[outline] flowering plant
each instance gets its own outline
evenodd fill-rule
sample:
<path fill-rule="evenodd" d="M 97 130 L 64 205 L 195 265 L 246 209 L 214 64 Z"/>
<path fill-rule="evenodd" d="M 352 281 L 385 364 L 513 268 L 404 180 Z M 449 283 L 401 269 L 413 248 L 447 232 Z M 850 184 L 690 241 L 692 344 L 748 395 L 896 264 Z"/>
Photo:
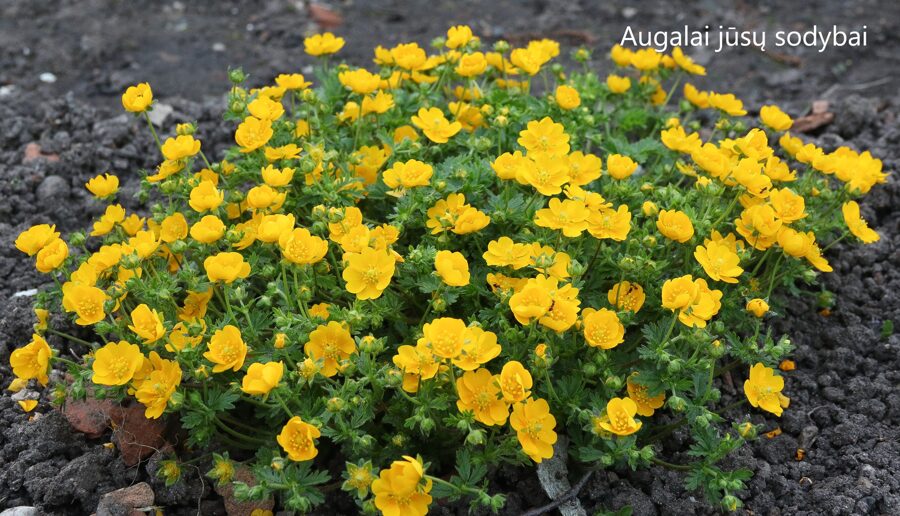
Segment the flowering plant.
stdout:
<path fill-rule="evenodd" d="M 36 331 L 32 341 L 11 354 L 16 389 L 33 380 L 45 386 L 53 363 L 65 362 L 73 383 L 57 388 L 58 402 L 87 393 L 143 404 L 147 418 L 174 417 L 189 434 L 188 453 L 208 454 L 216 482 L 231 482 L 238 462 L 253 470 L 255 484 L 236 483 L 239 497 L 276 497 L 290 510 L 306 511 L 323 501 L 336 459 L 345 464 L 341 486 L 366 510 L 392 515 L 426 513 L 434 498 L 462 498 L 498 510 L 505 498 L 491 493 L 489 468 L 501 463 L 532 464 L 551 458 L 561 432 L 572 442 L 570 458 L 581 469 L 659 464 L 688 471 L 687 484 L 732 511 L 749 472 L 722 470 L 716 463 L 756 433 L 745 414 L 733 411 L 744 402 L 779 417 L 789 402 L 777 367 L 792 345 L 765 330 L 764 317 L 777 314 L 776 289 L 793 291 L 831 269 L 821 252 L 850 234 L 865 243 L 877 240 L 853 200 L 885 180 L 879 159 L 842 147 L 829 153 L 790 134 L 791 118 L 775 106 L 765 106 L 756 125 L 735 96 L 683 87 L 684 100 L 673 102 L 682 79 L 706 71 L 677 48 L 669 55 L 614 46 L 610 56 L 621 70 L 603 80 L 590 70 L 568 73 L 551 61 L 561 52 L 558 43 L 543 39 L 515 49 L 500 40 L 487 53 L 468 27 L 458 26 L 434 42 L 432 55 L 415 43 L 375 49 L 376 71 L 328 63 L 345 42 L 329 33 L 306 39 L 305 52 L 319 58 L 314 85 L 299 73 L 279 75 L 272 86 L 246 90 L 242 72 L 234 70 L 225 121 L 235 123 L 235 146 L 211 162 L 189 123 L 161 142 L 147 116 L 154 98 L 147 83 L 128 88 L 121 100 L 126 110 L 146 119 L 164 159 L 143 178 L 141 196 L 157 200 L 143 217 L 114 203 L 120 181 L 111 174 L 96 176 L 85 187 L 108 207 L 89 232 L 70 234 L 66 243 L 52 225 L 33 226 L 15 244 L 57 283 L 38 297 Z M 63 311 L 100 340 L 77 362 L 51 350 L 44 334 L 75 338 L 45 324 L 49 311 Z M 659 441 L 681 426 L 689 428 L 691 463 L 673 464 L 660 457 Z M 746 376 L 743 399 L 723 407 L 716 378 L 734 371 Z M 161 470 L 174 481 L 179 473 L 177 458 Z M 574 60 L 586 63 L 588 51 L 577 50 Z M 704 119 L 715 123 L 701 135 Z"/>

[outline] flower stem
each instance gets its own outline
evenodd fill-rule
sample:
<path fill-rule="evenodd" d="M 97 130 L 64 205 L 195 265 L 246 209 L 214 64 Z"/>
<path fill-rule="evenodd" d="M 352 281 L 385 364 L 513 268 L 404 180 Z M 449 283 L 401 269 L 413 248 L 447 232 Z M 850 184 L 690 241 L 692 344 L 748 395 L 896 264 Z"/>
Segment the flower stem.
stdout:
<path fill-rule="evenodd" d="M 147 111 L 144 111 L 143 113 L 146 120 L 151 133 L 158 148 L 162 155 L 162 146 L 159 139 L 152 122 Z"/>

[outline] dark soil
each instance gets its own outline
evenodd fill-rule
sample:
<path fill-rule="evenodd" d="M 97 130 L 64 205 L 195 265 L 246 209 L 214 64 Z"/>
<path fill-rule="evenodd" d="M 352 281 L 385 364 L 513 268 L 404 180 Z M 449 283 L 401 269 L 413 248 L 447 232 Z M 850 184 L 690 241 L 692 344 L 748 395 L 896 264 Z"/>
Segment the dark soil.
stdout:
<path fill-rule="evenodd" d="M 88 197 L 83 182 L 97 173 L 111 171 L 124 180 L 121 198 L 129 208 L 140 208 L 127 192 L 136 190 L 139 168 L 152 165 L 153 145 L 142 126 L 120 112 L 119 95 L 128 84 L 148 80 L 158 100 L 175 108 L 166 125 L 199 119 L 204 147 L 214 154 L 231 143 L 231 133 L 219 122 L 228 66 L 243 66 L 259 84 L 278 72 L 300 70 L 311 62 L 302 52 L 303 33 L 318 30 L 302 2 L 164 2 L 148 8 L 143 3 L 108 0 L 7 0 L 0 5 L 0 252 L 0 386 L 10 381 L 9 351 L 29 340 L 32 322 L 29 297 L 13 294 L 41 286 L 45 278 L 34 271 L 31 261 L 12 247 L 16 235 L 34 223 L 54 223 L 65 232 L 84 228 L 103 207 Z M 822 288 L 834 293 L 835 303 L 828 318 L 818 314 L 817 289 L 789 302 L 784 318 L 774 323 L 775 332 L 791 335 L 798 369 L 786 374 L 791 406 L 780 420 L 754 410 L 753 421 L 784 432 L 774 439 L 762 438 L 737 453 L 729 466 L 750 468 L 756 473 L 742 497 L 753 514 L 900 514 L 900 335 L 881 336 L 883 321 L 900 322 L 900 186 L 895 174 L 863 200 L 863 213 L 883 239 L 866 247 L 838 245 L 827 254 L 836 272 L 822 277 Z M 836 119 L 816 139 L 828 150 L 842 144 L 873 151 L 891 172 L 900 169 L 900 101 L 896 88 L 900 56 L 900 4 L 891 1 L 851 2 L 823 0 L 785 7 L 773 2 L 644 2 L 633 11 L 589 1 L 562 4 L 549 1 L 405 2 L 377 0 L 333 5 L 345 22 L 334 30 L 349 41 L 341 56 L 358 64 L 370 63 L 372 47 L 413 39 L 425 44 L 454 23 L 468 23 L 488 41 L 502 37 L 519 44 L 533 37 L 555 37 L 568 46 L 584 44 L 596 49 L 594 68 L 610 69 L 604 54 L 629 23 L 637 30 L 723 24 L 746 29 L 868 25 L 870 48 L 796 51 L 793 58 L 747 50 L 719 54 L 694 52 L 714 75 L 706 83 L 739 94 L 752 109 L 773 100 L 801 116 L 815 99 L 830 98 Z M 92 440 L 72 431 L 61 414 L 50 407 L 45 392 L 32 422 L 6 394 L 0 399 L 0 508 L 34 504 L 50 514 L 90 514 L 103 493 L 140 481 L 151 482 L 167 514 L 220 513 L 224 507 L 194 471 L 186 471 L 186 482 L 168 490 L 151 477 L 155 461 L 128 469 L 115 452 L 103 446 L 110 436 Z M 635 514 L 690 514 L 710 512 L 699 494 L 684 492 L 682 474 L 656 468 L 639 472 L 617 471 L 595 476 L 581 492 L 581 503 L 589 510 L 632 506 Z M 504 467 L 497 475 L 496 491 L 509 493 L 506 513 L 515 514 L 547 502 L 533 473 Z M 683 459 L 675 451 L 685 436 L 676 434 L 664 451 L 673 463 Z M 36 142 L 46 156 L 24 162 L 25 146 Z M 51 338 L 52 346 L 68 354 L 68 344 Z M 54 73 L 54 83 L 41 82 L 43 73 Z M 794 457 L 800 446 L 807 451 L 803 461 Z"/>

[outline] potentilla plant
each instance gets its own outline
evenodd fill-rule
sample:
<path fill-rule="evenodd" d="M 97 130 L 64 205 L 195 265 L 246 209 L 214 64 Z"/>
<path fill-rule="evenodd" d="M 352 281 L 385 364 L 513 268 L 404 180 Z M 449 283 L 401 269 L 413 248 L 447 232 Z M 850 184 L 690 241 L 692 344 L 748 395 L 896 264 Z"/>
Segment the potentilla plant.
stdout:
<path fill-rule="evenodd" d="M 11 354 L 15 391 L 33 381 L 47 386 L 49 369 L 62 362 L 72 381 L 56 389 L 58 403 L 88 394 L 143 405 L 147 418 L 176 418 L 190 437 L 183 452 L 205 460 L 216 483 L 231 483 L 236 468 L 249 468 L 257 481 L 235 484 L 240 498 L 276 498 L 287 510 L 306 511 L 325 501 L 325 492 L 340 486 L 366 511 L 392 515 L 425 514 L 434 500 L 464 498 L 498 511 L 505 499 L 490 486 L 491 471 L 502 464 L 529 465 L 551 458 L 560 433 L 568 437 L 570 469 L 660 465 L 686 471 L 687 485 L 732 511 L 750 471 L 725 471 L 716 464 L 757 432 L 742 404 L 780 416 L 789 404 L 783 375 L 791 341 L 773 337 L 764 322 L 778 313 L 776 292 L 792 292 L 831 269 L 822 251 L 844 238 L 877 241 L 854 200 L 885 180 L 881 161 L 843 146 L 830 153 L 787 132 L 793 120 L 776 106 L 764 106 L 757 124 L 735 96 L 680 85 L 687 77 L 707 72 L 677 48 L 670 54 L 613 47 L 617 73 L 602 79 L 587 68 L 588 51 L 574 51 L 584 70 L 567 72 L 554 63 L 560 45 L 544 39 L 517 49 L 500 40 L 487 53 L 468 27 L 458 25 L 432 44 L 433 55 L 415 43 L 376 49 L 372 70 L 333 63 L 345 41 L 328 33 L 305 39 L 305 52 L 319 58 L 313 82 L 297 72 L 277 76 L 273 85 L 247 90 L 243 73 L 234 69 L 225 121 L 234 125 L 235 146 L 221 156 L 206 156 L 193 124 L 180 125 L 162 142 L 148 121 L 154 98 L 147 83 L 127 88 L 123 108 L 147 122 L 163 156 L 158 168 L 144 173 L 140 197 L 154 200 L 148 213 L 128 213 L 115 201 L 120 180 L 108 173 L 97 176 L 85 185 L 108 208 L 89 231 L 62 238 L 52 225 L 34 226 L 15 241 L 56 284 L 38 296 L 34 339 Z M 81 360 L 66 359 L 51 348 L 43 335 L 77 339 L 47 325 L 48 313 L 64 312 L 97 337 Z M 691 435 L 685 463 L 660 457 L 662 440 L 681 426 Z M 724 373 L 745 379 L 741 401 L 724 404 L 717 380 Z M 181 472 L 175 455 L 160 471 L 172 483 Z M 700 114 L 716 123 L 701 133 Z"/>

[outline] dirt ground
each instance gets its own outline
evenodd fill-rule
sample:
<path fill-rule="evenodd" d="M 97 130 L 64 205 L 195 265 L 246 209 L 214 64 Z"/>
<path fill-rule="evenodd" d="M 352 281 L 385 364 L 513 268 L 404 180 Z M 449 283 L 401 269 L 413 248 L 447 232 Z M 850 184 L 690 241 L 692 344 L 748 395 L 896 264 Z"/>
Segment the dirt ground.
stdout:
<path fill-rule="evenodd" d="M 302 51 L 302 37 L 321 28 L 303 1 L 131 2 L 123 0 L 5 0 L 0 3 L 0 209 L 0 385 L 9 382 L 8 352 L 30 338 L 30 299 L 12 294 L 41 286 L 43 279 L 11 244 L 17 234 L 32 224 L 51 221 L 67 232 L 83 227 L 99 208 L 81 187 L 87 178 L 107 170 L 121 175 L 125 192 L 137 188 L 137 169 L 151 165 L 152 141 L 121 109 L 118 99 L 126 85 L 149 80 L 158 99 L 175 107 L 169 123 L 198 119 L 205 149 L 221 150 L 232 143 L 228 128 L 219 122 L 229 66 L 242 66 L 259 85 L 281 72 L 301 70 L 312 62 Z M 868 49 L 799 50 L 783 54 L 753 50 L 691 51 L 712 72 L 705 85 L 738 94 L 752 108 L 774 100 L 795 116 L 804 114 L 814 99 L 829 99 L 836 121 L 812 135 L 827 151 L 844 144 L 874 152 L 891 172 L 900 169 L 900 97 L 896 86 L 900 69 L 900 2 L 816 0 L 785 7 L 786 2 L 643 2 L 631 8 L 603 2 L 429 1 L 406 2 L 377 0 L 331 3 L 328 7 L 343 20 L 331 30 L 348 39 L 341 56 L 357 65 L 370 63 L 373 46 L 415 40 L 424 44 L 458 22 L 469 24 L 487 43 L 501 38 L 520 44 L 532 38 L 553 37 L 569 47 L 584 45 L 594 50 L 594 69 L 610 70 L 605 54 L 629 24 L 636 30 L 726 25 L 749 30 L 868 26 Z M 828 251 L 835 273 L 823 277 L 823 288 L 835 294 L 831 317 L 819 316 L 816 301 L 819 287 L 796 298 L 774 329 L 790 335 L 796 346 L 797 371 L 786 375 L 792 406 L 780 420 L 753 413 L 755 421 L 784 434 L 755 442 L 734 456 L 731 465 L 751 468 L 756 473 L 743 497 L 749 514 L 900 514 L 900 335 L 881 336 L 884 320 L 900 322 L 900 185 L 895 173 L 863 202 L 863 214 L 882 235 L 881 242 L 864 248 L 839 245 Z M 87 514 L 94 511 L 101 494 L 143 479 L 152 483 L 166 514 L 223 513 L 222 503 L 196 475 L 168 490 L 152 479 L 146 464 L 128 469 L 114 452 L 102 447 L 108 436 L 90 440 L 74 432 L 44 397 L 37 411 L 45 415 L 31 424 L 6 394 L 0 398 L 0 508 L 34 504 L 49 514 Z M 590 511 L 631 505 L 636 515 L 709 513 L 699 494 L 685 492 L 681 474 L 656 468 L 635 473 L 625 470 L 596 475 L 582 491 L 580 501 Z M 504 514 L 516 514 L 547 502 L 532 472 L 504 468 L 497 474 L 496 490 L 510 495 Z M 683 436 L 676 433 L 664 451 L 675 462 Z M 36 142 L 45 156 L 25 160 L 27 146 Z M 456 514 L 455 507 L 434 507 L 435 513 Z M 805 448 L 805 460 L 796 460 L 796 449 Z"/>

